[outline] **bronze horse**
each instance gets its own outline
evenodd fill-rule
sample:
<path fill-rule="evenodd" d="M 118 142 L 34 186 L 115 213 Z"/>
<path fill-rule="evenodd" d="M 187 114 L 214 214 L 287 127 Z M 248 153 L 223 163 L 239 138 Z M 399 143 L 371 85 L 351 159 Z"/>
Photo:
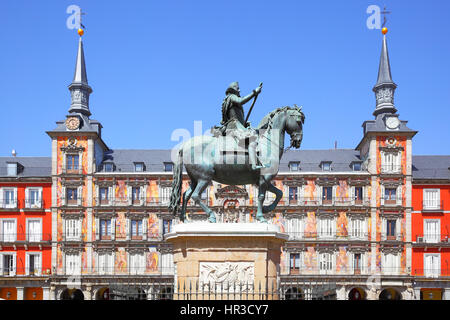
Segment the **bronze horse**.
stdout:
<path fill-rule="evenodd" d="M 256 219 L 261 222 L 266 222 L 263 213 L 273 211 L 284 194 L 270 182 L 278 173 L 279 163 L 284 151 L 284 140 L 286 131 L 291 137 L 290 147 L 299 148 L 303 137 L 302 129 L 305 117 L 300 107 L 287 107 L 275 109 L 263 118 L 257 128 L 258 138 L 259 161 L 265 166 L 261 169 L 252 170 L 244 147 L 238 145 L 235 139 L 229 135 L 224 137 L 204 136 L 196 136 L 183 143 L 178 152 L 178 159 L 174 165 L 172 192 L 169 206 L 169 210 L 175 215 L 180 210 L 180 220 L 184 221 L 187 203 L 191 198 L 209 215 L 209 222 L 216 222 L 215 213 L 201 201 L 201 195 L 212 180 L 222 184 L 233 185 L 239 185 L 252 184 L 258 186 L 258 205 Z M 189 188 L 182 194 L 182 203 L 180 209 L 181 196 L 183 164 L 191 182 Z M 272 204 L 263 207 L 266 191 L 274 193 L 276 197 Z"/>

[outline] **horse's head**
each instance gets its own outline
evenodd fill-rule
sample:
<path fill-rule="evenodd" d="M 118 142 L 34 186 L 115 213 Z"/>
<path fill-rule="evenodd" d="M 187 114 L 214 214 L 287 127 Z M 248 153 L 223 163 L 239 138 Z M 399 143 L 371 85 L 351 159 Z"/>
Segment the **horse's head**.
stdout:
<path fill-rule="evenodd" d="M 305 117 L 301 109 L 295 105 L 286 111 L 287 115 L 286 120 L 285 126 L 286 124 L 286 132 L 290 135 L 291 139 L 290 147 L 300 148 L 302 140 L 303 134 L 302 127 L 304 123 Z"/>

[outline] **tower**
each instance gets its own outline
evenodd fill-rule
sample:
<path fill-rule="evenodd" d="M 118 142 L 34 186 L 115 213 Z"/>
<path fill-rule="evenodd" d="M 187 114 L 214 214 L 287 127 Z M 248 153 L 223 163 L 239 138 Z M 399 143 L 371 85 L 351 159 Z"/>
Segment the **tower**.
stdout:
<path fill-rule="evenodd" d="M 92 266 L 92 254 L 93 220 L 94 220 L 92 207 L 93 201 L 93 174 L 103 159 L 104 152 L 109 150 L 101 137 L 102 124 L 90 118 L 89 97 L 93 90 L 88 83 L 82 38 L 83 32 L 80 28 L 74 76 L 72 82 L 68 87 L 71 95 L 71 103 L 65 120 L 56 121 L 57 127 L 47 133 L 52 140 L 52 155 L 51 159 L 52 187 L 52 273 L 62 277 L 60 281 L 77 281 L 82 273 Z M 56 294 L 54 290 L 49 294 L 53 300 Z M 53 284 L 53 289 L 61 284 L 57 282 Z"/>
<path fill-rule="evenodd" d="M 363 122 L 363 138 L 355 149 L 360 151 L 360 156 L 371 177 L 371 203 L 370 215 L 372 228 L 370 232 L 372 239 L 377 240 L 371 244 L 372 259 L 371 264 L 373 273 L 381 266 L 388 269 L 398 270 L 402 273 L 407 273 L 411 266 L 411 205 L 412 183 L 412 138 L 417 132 L 407 127 L 407 121 L 400 120 L 394 102 L 394 95 L 397 87 L 392 78 L 386 35 L 387 29 L 383 27 L 383 35 L 377 82 L 373 88 L 376 102 L 373 114 L 376 119 Z"/>

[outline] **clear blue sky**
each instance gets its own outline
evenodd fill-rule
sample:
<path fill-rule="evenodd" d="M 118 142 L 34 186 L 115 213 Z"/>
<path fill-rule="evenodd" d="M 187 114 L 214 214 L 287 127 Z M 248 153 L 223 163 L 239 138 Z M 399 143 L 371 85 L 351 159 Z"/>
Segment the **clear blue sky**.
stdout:
<path fill-rule="evenodd" d="M 45 131 L 55 129 L 55 121 L 65 119 L 70 103 L 68 86 L 72 80 L 78 40 L 77 31 L 66 28 L 66 7 L 77 3 L 87 14 L 82 22 L 87 28 L 83 38 L 89 83 L 94 90 L 90 100 L 92 118 L 100 121 L 104 127 L 103 139 L 111 149 L 172 148 L 177 143 L 170 140 L 172 130 L 184 127 L 193 133 L 194 120 L 203 120 L 203 131 L 220 122 L 220 109 L 225 90 L 230 82 L 238 80 L 245 95 L 262 81 L 264 86 L 251 117 L 254 125 L 273 108 L 293 104 L 302 105 L 306 116 L 302 149 L 331 149 L 337 139 L 339 148 L 355 148 L 362 137 L 362 122 L 373 119 L 375 100 L 372 88 L 376 81 L 382 37 L 380 30 L 368 30 L 366 8 L 372 4 L 388 7 L 391 13 L 388 18 L 388 43 L 393 79 L 398 84 L 395 101 L 401 119 L 409 121 L 409 127 L 419 131 L 413 141 L 413 154 L 450 154 L 450 1 L 309 0 L 270 0 L 222 0 L 108 1 L 66 0 L 42 1 L 2 0 L 0 6 L 2 48 L 0 52 L 0 102 L 3 120 L 0 127 L 0 156 L 10 155 L 13 148 L 22 156 L 50 156 L 51 142 Z"/>

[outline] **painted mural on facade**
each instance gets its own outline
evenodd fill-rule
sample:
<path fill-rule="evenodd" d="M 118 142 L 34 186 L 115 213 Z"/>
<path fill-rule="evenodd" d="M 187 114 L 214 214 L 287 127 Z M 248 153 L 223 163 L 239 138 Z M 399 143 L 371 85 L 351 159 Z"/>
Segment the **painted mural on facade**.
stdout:
<path fill-rule="evenodd" d="M 317 189 L 315 184 L 315 180 L 311 179 L 308 179 L 306 184 L 304 187 L 304 189 L 303 194 L 306 201 L 310 201 L 315 200 L 318 195 L 317 194 Z"/>
<path fill-rule="evenodd" d="M 285 232 L 285 220 L 283 216 L 280 212 L 277 212 L 273 218 L 272 219 L 271 223 L 278 226 L 280 228 L 280 232 Z"/>
<path fill-rule="evenodd" d="M 316 271 L 317 269 L 317 253 L 314 247 L 310 245 L 304 253 L 304 262 L 305 270 L 308 271 Z"/>
<path fill-rule="evenodd" d="M 345 273 L 349 271 L 349 259 L 347 253 L 347 247 L 343 246 L 341 246 L 340 248 L 339 246 L 339 251 L 336 257 L 336 272 L 339 273 Z"/>
<path fill-rule="evenodd" d="M 120 212 L 117 214 L 116 225 L 116 238 L 117 240 L 122 239 L 126 239 L 127 229 L 126 231 L 127 221 L 125 212 Z"/>
<path fill-rule="evenodd" d="M 151 213 L 149 216 L 148 221 L 148 238 L 158 238 L 159 236 L 159 219 L 155 213 Z"/>
<path fill-rule="evenodd" d="M 125 249 L 126 248 L 118 248 L 115 254 L 115 263 L 114 265 L 116 274 L 117 273 L 127 273 L 127 253 Z"/>
<path fill-rule="evenodd" d="M 344 237 L 348 236 L 348 219 L 346 213 L 347 212 L 339 212 L 338 214 L 336 230 L 336 235 L 339 237 Z"/>
<path fill-rule="evenodd" d="M 336 195 L 337 199 L 341 201 L 345 199 L 349 199 L 350 197 L 350 189 L 346 180 L 339 180 L 339 184 L 336 187 Z"/>
<path fill-rule="evenodd" d="M 317 235 L 317 233 L 316 216 L 315 212 L 307 212 L 307 216 L 305 225 L 304 234 L 306 238 L 315 238 Z"/>
<path fill-rule="evenodd" d="M 125 180 L 117 180 L 116 183 L 114 195 L 115 195 L 115 202 L 118 204 L 127 205 L 128 203 L 128 194 L 127 181 Z"/>
<path fill-rule="evenodd" d="M 158 265 L 159 257 L 158 252 L 154 251 L 152 252 L 147 252 L 146 257 L 146 265 L 145 272 L 147 273 L 151 273 L 158 272 Z"/>

